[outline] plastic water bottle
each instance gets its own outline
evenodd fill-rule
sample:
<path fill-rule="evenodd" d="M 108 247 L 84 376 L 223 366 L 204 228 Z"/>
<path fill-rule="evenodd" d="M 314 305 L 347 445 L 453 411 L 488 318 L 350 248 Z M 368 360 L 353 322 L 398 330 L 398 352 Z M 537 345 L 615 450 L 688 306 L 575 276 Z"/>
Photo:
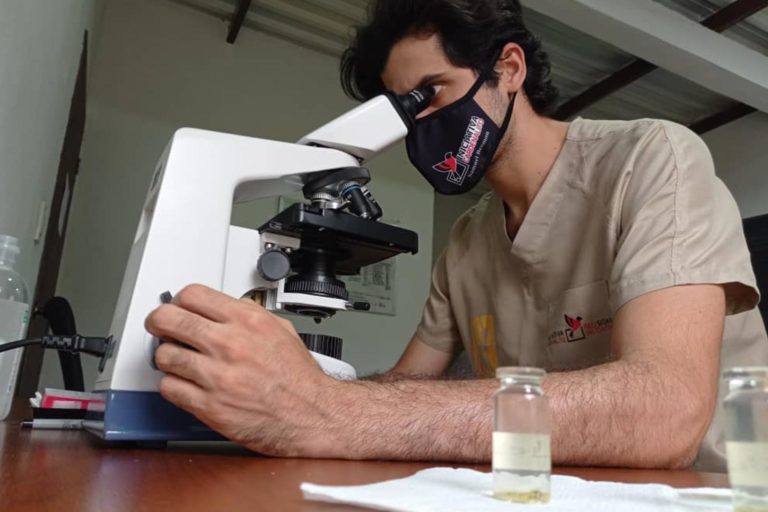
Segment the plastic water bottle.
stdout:
<path fill-rule="evenodd" d="M 25 282 L 20 274 L 14 268 L 17 256 L 20 252 L 17 238 L 0 234 L 0 344 L 16 341 L 25 338 L 29 317 L 29 293 Z M 9 415 L 22 354 L 22 349 L 0 352 L 0 420 L 4 420 Z"/>

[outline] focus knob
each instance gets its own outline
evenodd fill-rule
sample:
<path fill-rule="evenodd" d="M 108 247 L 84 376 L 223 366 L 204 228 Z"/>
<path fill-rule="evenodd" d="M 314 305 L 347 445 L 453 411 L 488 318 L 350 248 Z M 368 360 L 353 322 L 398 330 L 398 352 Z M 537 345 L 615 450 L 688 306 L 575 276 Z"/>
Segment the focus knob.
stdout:
<path fill-rule="evenodd" d="M 284 279 L 289 273 L 291 269 L 289 256 L 280 250 L 275 249 L 264 252 L 259 258 L 257 265 L 257 272 L 265 280 L 272 282 L 278 281 Z"/>
<path fill-rule="evenodd" d="M 301 333 L 299 335 L 307 348 L 311 351 L 318 353 L 337 359 L 341 359 L 342 351 L 342 345 L 343 341 L 341 338 L 325 335 Z"/>

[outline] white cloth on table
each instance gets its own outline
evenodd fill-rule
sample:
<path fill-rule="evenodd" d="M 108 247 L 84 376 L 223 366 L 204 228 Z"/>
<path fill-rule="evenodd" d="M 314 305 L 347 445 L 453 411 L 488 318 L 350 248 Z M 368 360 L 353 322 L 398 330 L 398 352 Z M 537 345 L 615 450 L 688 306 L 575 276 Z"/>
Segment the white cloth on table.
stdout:
<path fill-rule="evenodd" d="M 470 511 L 505 512 L 515 511 L 568 512 L 574 511 L 607 512 L 632 512 L 687 511 L 691 510 L 680 497 L 687 494 L 712 497 L 715 501 L 707 510 L 717 510 L 717 500 L 727 505 L 730 491 L 719 489 L 700 489 L 678 490 L 663 484 L 632 484 L 590 481 L 568 476 L 552 476 L 551 501 L 547 504 L 527 505 L 515 504 L 498 500 L 491 496 L 492 474 L 466 469 L 434 468 L 421 471 L 407 478 L 357 486 L 324 486 L 307 483 L 300 485 L 305 498 L 311 500 L 355 505 L 377 510 L 401 512 L 466 512 Z"/>

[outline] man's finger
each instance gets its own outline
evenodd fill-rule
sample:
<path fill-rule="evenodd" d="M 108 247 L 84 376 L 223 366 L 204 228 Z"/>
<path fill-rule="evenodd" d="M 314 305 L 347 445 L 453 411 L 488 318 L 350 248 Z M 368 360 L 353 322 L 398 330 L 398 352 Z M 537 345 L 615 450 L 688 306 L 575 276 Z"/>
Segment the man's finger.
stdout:
<path fill-rule="evenodd" d="M 211 373 L 210 369 L 206 370 L 206 367 L 211 365 L 212 361 L 204 355 L 182 347 L 174 343 L 163 343 L 157 349 L 155 353 L 155 361 L 156 365 L 161 371 L 178 376 L 203 388 L 209 390 L 213 389 L 211 381 Z"/>
<path fill-rule="evenodd" d="M 185 287 L 173 297 L 172 303 L 186 310 L 190 311 L 213 321 L 221 323 L 232 320 L 234 315 L 233 309 L 238 306 L 238 301 L 232 297 L 200 284 L 193 284 Z"/>
<path fill-rule="evenodd" d="M 211 355 L 215 352 L 219 339 L 218 330 L 221 325 L 174 305 L 169 304 L 158 307 L 145 319 L 145 327 L 147 331 L 160 339 L 173 340 L 185 343 L 205 354 Z"/>
<path fill-rule="evenodd" d="M 207 393 L 201 388 L 195 384 L 174 375 L 166 375 L 161 379 L 160 386 L 160 394 L 167 400 L 178 407 L 191 413 L 198 417 L 204 414 L 207 407 Z"/>

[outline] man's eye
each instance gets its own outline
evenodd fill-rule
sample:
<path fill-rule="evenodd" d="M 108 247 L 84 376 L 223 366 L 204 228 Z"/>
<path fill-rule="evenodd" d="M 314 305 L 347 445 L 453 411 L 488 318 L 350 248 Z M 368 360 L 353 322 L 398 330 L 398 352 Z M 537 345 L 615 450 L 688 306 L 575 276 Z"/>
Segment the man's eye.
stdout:
<path fill-rule="evenodd" d="M 434 91 L 434 95 L 430 101 L 430 105 L 434 106 L 439 104 L 441 100 L 440 96 L 442 95 L 440 93 L 443 88 L 444 87 L 440 85 L 428 84 L 424 87 L 432 87 Z"/>
<path fill-rule="evenodd" d="M 446 103 L 447 99 L 443 93 L 445 87 L 441 85 L 434 86 L 435 93 L 430 104 L 435 107 L 439 108 Z"/>

